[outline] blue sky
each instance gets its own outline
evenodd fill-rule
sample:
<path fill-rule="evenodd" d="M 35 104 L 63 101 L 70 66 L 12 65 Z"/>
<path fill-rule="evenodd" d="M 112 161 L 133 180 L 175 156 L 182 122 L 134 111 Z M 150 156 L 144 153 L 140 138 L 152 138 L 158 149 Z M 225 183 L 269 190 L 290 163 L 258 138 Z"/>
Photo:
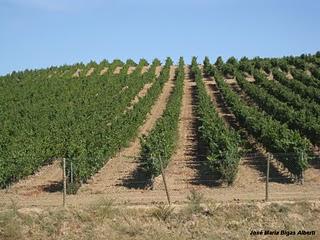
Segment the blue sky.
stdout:
<path fill-rule="evenodd" d="M 302 53 L 314 53 L 320 49 L 320 1 L 316 0 L 165 0 L 157 1 L 145 0 L 0 0 L 0 75 L 5 74 L 14 70 L 47 67 L 53 65 L 72 64 L 80 61 L 85 62 L 92 60 L 100 61 L 105 58 L 109 60 L 119 58 L 123 60 L 130 58 L 137 60 L 143 57 L 150 60 L 156 56 L 162 60 L 167 56 L 171 56 L 175 61 L 180 56 L 184 56 L 189 63 L 191 56 L 197 56 L 200 60 L 207 55 L 213 60 L 220 55 L 226 58 L 231 56 L 240 57 L 298 55 Z"/>

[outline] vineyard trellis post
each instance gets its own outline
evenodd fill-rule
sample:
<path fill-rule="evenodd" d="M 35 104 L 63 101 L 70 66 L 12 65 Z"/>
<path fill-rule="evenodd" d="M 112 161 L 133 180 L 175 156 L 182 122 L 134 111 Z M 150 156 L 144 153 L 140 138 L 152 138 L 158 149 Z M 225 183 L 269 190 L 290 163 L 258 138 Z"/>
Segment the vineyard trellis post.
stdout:
<path fill-rule="evenodd" d="M 72 186 L 73 184 L 73 163 L 71 158 L 70 165 L 70 182 Z"/>
<path fill-rule="evenodd" d="M 67 159 L 63 158 L 63 207 L 67 206 L 66 205 L 66 160 Z"/>
<path fill-rule="evenodd" d="M 271 157 L 269 153 L 267 155 L 267 161 L 266 176 L 266 186 L 265 191 L 266 189 L 265 197 L 265 201 L 268 201 L 269 199 L 269 181 L 270 165 L 270 157 Z"/>
<path fill-rule="evenodd" d="M 171 202 L 169 193 L 167 185 L 166 180 L 165 174 L 163 168 L 162 159 L 159 155 L 159 160 L 161 173 L 165 189 L 168 202 L 169 205 L 171 205 Z"/>
<path fill-rule="evenodd" d="M 301 172 L 300 181 L 301 185 L 305 184 L 304 183 L 304 172 L 303 171 Z M 303 159 L 305 157 L 303 152 L 301 152 L 301 158 Z"/>

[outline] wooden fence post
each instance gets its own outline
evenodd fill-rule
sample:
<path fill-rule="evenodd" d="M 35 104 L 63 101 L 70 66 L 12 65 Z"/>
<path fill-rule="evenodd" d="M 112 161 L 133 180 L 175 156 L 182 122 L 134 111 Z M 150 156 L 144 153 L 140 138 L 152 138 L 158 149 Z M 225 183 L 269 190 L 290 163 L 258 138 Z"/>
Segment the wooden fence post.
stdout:
<path fill-rule="evenodd" d="M 167 197 L 167 199 L 170 206 L 171 204 L 171 202 L 169 193 L 166 181 L 165 173 L 164 172 L 162 163 L 162 159 L 163 158 L 159 157 L 160 165 L 161 174 L 163 179 L 165 189 Z"/>
<path fill-rule="evenodd" d="M 270 164 L 270 156 L 268 152 L 267 154 L 267 164 L 266 179 L 266 190 L 265 197 L 265 201 L 268 201 L 269 199 L 269 180 Z"/>
<path fill-rule="evenodd" d="M 70 183 L 73 184 L 73 163 L 71 159 L 70 166 Z"/>
<path fill-rule="evenodd" d="M 67 206 L 66 205 L 66 160 L 67 159 L 63 158 L 63 207 Z"/>

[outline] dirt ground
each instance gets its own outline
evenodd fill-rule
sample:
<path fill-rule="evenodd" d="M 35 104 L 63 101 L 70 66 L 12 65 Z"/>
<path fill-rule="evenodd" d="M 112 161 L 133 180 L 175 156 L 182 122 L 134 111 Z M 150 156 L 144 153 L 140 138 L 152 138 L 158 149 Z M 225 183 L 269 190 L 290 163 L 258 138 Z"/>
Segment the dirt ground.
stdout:
<path fill-rule="evenodd" d="M 156 102 L 146 120 L 139 130 L 138 136 L 128 147 L 121 150 L 114 158 L 110 159 L 106 165 L 86 184 L 85 184 L 79 189 L 78 194 L 87 193 L 103 193 L 107 192 L 112 193 L 131 188 L 125 183 L 131 179 L 133 180 L 130 182 L 142 180 L 144 179 L 136 179 L 134 176 L 139 167 L 139 162 L 135 159 L 129 158 L 132 156 L 137 156 L 140 152 L 140 138 L 143 134 L 147 134 L 153 127 L 157 119 L 161 117 L 162 114 L 165 109 L 166 103 L 169 97 L 173 87 L 174 75 L 175 68 L 172 66 L 170 73 L 170 77 L 169 81 L 164 84 L 163 91 L 159 98 Z"/>
<path fill-rule="evenodd" d="M 108 69 L 109 68 L 105 67 L 100 71 L 100 75 L 105 75 L 103 74 L 107 73 Z"/>
<path fill-rule="evenodd" d="M 35 174 L 30 176 L 25 179 L 21 180 L 17 183 L 12 185 L 6 192 L 12 194 L 16 194 L 26 196 L 35 196 L 42 192 L 47 192 L 46 189 L 49 186 L 54 186 L 61 187 L 62 172 L 61 167 L 61 160 L 56 160 L 51 164 L 43 167 Z M 3 190 L 0 194 L 4 192 Z"/>
<path fill-rule="evenodd" d="M 136 68 L 137 67 L 131 66 L 128 68 L 127 74 L 129 75 L 133 73 Z"/>
<path fill-rule="evenodd" d="M 196 168 L 199 164 L 198 159 L 199 151 L 198 153 L 197 120 L 195 114 L 194 94 L 195 88 L 195 81 L 190 78 L 190 67 L 186 66 L 184 70 L 185 72 L 184 92 L 182 100 L 182 106 L 181 108 L 177 142 L 178 143 L 176 151 L 173 155 L 170 162 L 165 171 L 165 174 L 167 183 L 170 187 L 170 191 L 177 191 L 187 189 L 191 182 L 196 181 L 198 176 L 198 172 Z M 154 184 L 154 189 L 164 189 L 163 180 L 162 176 L 158 176 Z"/>
<path fill-rule="evenodd" d="M 121 66 L 117 66 L 114 71 L 113 74 L 120 74 L 120 72 L 122 68 Z"/>
<path fill-rule="evenodd" d="M 90 68 L 86 74 L 86 77 L 88 77 L 92 75 L 95 69 L 93 67 L 91 68 Z"/>

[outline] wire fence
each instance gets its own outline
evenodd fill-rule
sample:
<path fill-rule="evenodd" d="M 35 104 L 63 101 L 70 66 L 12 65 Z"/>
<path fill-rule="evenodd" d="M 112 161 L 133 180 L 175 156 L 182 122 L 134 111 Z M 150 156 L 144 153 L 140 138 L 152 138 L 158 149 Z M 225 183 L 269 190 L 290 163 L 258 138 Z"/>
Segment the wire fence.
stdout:
<path fill-rule="evenodd" d="M 116 160 L 120 160 L 124 167 L 118 169 L 108 168 L 108 163 L 105 165 L 104 176 L 98 178 L 94 178 L 81 186 L 79 191 L 75 194 L 67 195 L 67 187 L 70 183 L 76 174 L 76 158 L 68 162 L 74 165 L 67 168 L 65 164 L 63 169 L 69 169 L 64 171 L 61 170 L 61 179 L 39 185 L 28 185 L 18 188 L 13 185 L 6 190 L 0 193 L 0 199 L 4 199 L 8 196 L 24 197 L 36 190 L 38 190 L 35 196 L 40 197 L 45 195 L 49 206 L 52 199 L 57 198 L 57 194 L 62 193 L 61 202 L 64 206 L 67 204 L 72 204 L 72 199 L 83 198 L 87 198 L 99 196 L 108 196 L 121 201 L 135 202 L 146 201 L 151 203 L 160 199 L 170 202 L 184 201 L 186 194 L 193 190 L 205 195 L 206 199 L 225 201 L 234 200 L 264 200 L 268 201 L 279 200 L 320 200 L 320 154 L 316 153 L 310 156 L 310 164 L 309 168 L 304 175 L 304 181 L 299 181 L 277 162 L 277 158 L 295 158 L 298 154 L 276 153 L 268 154 L 264 155 L 260 153 L 248 153 L 241 158 L 239 172 L 233 185 L 228 185 L 223 182 L 216 176 L 206 169 L 207 160 L 205 155 L 188 155 L 183 158 L 176 158 L 170 161 L 166 169 L 162 169 L 162 174 L 158 177 L 150 179 L 144 175 L 143 168 L 139 156 L 117 156 Z M 108 171 L 116 171 L 109 176 Z M 58 164 L 59 167 L 64 164 Z M 34 178 L 38 178 L 35 174 Z"/>

